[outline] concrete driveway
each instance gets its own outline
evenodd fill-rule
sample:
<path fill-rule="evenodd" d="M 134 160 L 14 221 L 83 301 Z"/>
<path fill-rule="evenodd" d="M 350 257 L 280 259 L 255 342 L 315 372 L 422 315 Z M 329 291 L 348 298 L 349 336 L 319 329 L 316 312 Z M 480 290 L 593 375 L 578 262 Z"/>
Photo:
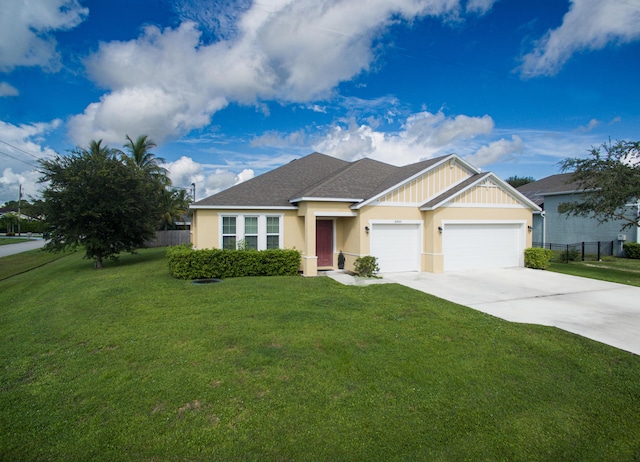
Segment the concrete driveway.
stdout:
<path fill-rule="evenodd" d="M 640 288 L 631 286 L 566 275 L 545 271 L 520 268 L 491 270 L 456 272 L 438 274 L 424 273 L 404 273 L 384 274 L 384 280 L 401 284 L 509 321 L 553 326 L 640 355 Z"/>

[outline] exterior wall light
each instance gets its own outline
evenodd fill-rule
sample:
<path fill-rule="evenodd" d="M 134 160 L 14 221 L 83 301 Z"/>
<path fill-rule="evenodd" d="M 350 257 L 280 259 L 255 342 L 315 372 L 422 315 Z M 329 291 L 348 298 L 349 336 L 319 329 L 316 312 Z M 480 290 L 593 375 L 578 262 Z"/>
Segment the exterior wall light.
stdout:
<path fill-rule="evenodd" d="M 370 231 L 370 228 L 367 226 L 365 226 L 365 231 L 368 235 Z"/>
<path fill-rule="evenodd" d="M 443 232 L 443 230 L 442 226 L 440 226 L 439 225 L 438 230 L 441 235 Z"/>
<path fill-rule="evenodd" d="M 528 225 L 527 227 L 529 232 L 532 232 L 533 228 L 532 226 Z"/>

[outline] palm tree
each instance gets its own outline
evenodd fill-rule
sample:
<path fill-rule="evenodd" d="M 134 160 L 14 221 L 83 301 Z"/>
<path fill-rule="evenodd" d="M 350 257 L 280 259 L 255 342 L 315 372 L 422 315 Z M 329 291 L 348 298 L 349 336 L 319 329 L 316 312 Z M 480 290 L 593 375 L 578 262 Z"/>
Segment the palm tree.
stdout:
<path fill-rule="evenodd" d="M 151 176 L 164 186 L 170 186 L 171 182 L 167 175 L 167 170 L 159 165 L 167 161 L 163 158 L 155 156 L 150 150 L 157 146 L 155 142 L 148 138 L 148 135 L 140 135 L 135 141 L 128 135 L 126 135 L 127 142 L 124 146 L 128 153 L 123 155 L 124 161 L 140 168 Z"/>
<path fill-rule="evenodd" d="M 103 145 L 102 143 L 102 139 L 98 140 L 91 140 L 90 144 L 88 149 L 82 149 L 86 153 L 95 156 L 101 156 L 105 157 L 114 156 L 118 153 L 118 150 L 110 148 L 107 144 Z"/>
<path fill-rule="evenodd" d="M 193 200 L 186 190 L 182 189 L 172 191 L 164 189 L 162 196 L 162 212 L 161 225 L 162 229 L 166 230 L 173 226 L 176 220 L 189 214 L 189 204 L 193 202 Z"/>

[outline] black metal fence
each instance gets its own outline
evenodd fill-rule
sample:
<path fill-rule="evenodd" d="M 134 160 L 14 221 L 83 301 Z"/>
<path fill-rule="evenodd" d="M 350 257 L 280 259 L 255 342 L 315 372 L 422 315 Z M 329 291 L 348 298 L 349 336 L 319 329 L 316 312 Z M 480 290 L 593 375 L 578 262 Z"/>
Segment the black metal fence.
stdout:
<path fill-rule="evenodd" d="M 571 261 L 599 261 L 604 256 L 614 256 L 614 241 L 599 241 L 597 242 L 583 242 L 571 244 L 563 244 L 547 243 L 533 242 L 533 247 L 538 247 L 552 250 L 553 256 L 551 261 L 558 262 L 563 262 L 567 263 Z"/>

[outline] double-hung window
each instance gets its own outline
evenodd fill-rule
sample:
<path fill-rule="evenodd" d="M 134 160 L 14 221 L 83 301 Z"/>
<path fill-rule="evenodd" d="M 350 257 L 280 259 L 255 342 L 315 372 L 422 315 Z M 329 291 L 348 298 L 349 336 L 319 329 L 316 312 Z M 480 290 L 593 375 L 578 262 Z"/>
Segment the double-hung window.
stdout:
<path fill-rule="evenodd" d="M 258 216 L 244 216 L 244 239 L 245 247 L 247 250 L 251 249 L 256 250 L 258 249 Z"/>
<path fill-rule="evenodd" d="M 224 249 L 233 249 L 240 248 L 261 250 L 282 248 L 283 243 L 283 215 L 265 215 L 240 214 L 228 215 L 220 214 L 220 246 Z"/>
<path fill-rule="evenodd" d="M 222 218 L 222 249 L 236 249 L 237 235 L 236 216 L 226 216 Z"/>
<path fill-rule="evenodd" d="M 280 216 L 266 216 L 266 249 L 278 249 L 280 246 Z"/>

